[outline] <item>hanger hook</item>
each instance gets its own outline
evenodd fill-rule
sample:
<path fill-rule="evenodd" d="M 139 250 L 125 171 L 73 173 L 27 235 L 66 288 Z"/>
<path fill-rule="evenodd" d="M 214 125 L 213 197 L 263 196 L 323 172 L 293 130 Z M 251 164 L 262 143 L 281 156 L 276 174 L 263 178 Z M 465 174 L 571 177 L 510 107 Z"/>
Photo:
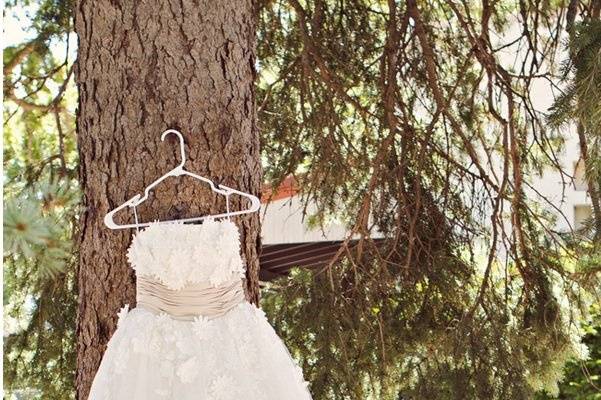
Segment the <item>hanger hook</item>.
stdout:
<path fill-rule="evenodd" d="M 184 139 L 181 133 L 178 131 L 174 129 L 169 129 L 165 131 L 164 131 L 161 136 L 161 140 L 164 141 L 166 136 L 171 133 L 172 133 L 178 136 L 180 144 L 181 161 L 179 165 L 178 164 L 178 168 L 183 168 L 184 164 L 185 164 L 186 158 L 184 144 Z"/>

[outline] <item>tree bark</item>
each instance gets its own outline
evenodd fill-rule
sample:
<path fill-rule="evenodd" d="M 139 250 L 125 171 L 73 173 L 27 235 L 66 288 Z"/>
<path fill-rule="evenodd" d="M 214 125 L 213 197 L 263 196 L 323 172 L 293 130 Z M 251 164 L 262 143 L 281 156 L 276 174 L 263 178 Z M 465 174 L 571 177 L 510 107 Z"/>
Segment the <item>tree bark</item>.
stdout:
<path fill-rule="evenodd" d="M 107 212 L 132 197 L 179 162 L 179 151 L 175 136 L 161 143 L 159 134 L 168 127 L 180 130 L 186 139 L 187 169 L 211 178 L 216 182 L 260 195 L 261 171 L 254 93 L 255 25 L 252 0 L 228 0 L 82 1 L 76 3 L 75 27 L 79 40 L 79 53 L 76 69 L 76 79 L 79 90 L 77 132 L 80 162 L 80 181 L 83 191 L 78 278 L 77 364 L 76 385 L 77 399 L 85 399 L 107 343 L 116 327 L 116 313 L 126 303 L 135 305 L 135 276 L 126 259 L 126 252 L 132 237 L 133 230 L 108 230 L 102 221 Z M 172 219 L 219 212 L 225 210 L 225 199 L 211 191 L 208 186 L 190 178 L 169 178 L 137 209 L 141 221 Z M 241 230 L 242 255 L 247 265 L 247 297 L 254 302 L 258 302 L 258 249 L 260 245 L 258 214 L 235 218 Z M 231 195 L 231 210 L 247 207 L 246 201 Z M 133 218 L 125 209 L 117 220 L 130 223 Z"/>

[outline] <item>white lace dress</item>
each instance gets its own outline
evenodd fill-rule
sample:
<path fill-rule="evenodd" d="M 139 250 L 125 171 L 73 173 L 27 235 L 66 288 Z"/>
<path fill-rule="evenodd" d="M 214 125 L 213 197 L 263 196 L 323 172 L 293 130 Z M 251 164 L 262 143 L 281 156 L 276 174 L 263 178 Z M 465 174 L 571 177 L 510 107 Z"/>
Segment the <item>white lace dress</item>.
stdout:
<path fill-rule="evenodd" d="M 209 316 L 197 315 L 186 318 L 176 318 L 173 314 L 148 308 L 140 303 L 140 291 L 138 291 L 138 306 L 130 310 L 127 304 L 119 313 L 118 326 L 110 340 L 92 385 L 88 400 L 147 400 L 160 399 L 197 400 L 307 400 L 311 398 L 301 371 L 261 310 L 244 300 L 232 302 L 221 316 Z M 208 288 L 239 280 L 241 288 L 245 269 L 240 254 L 239 230 L 235 224 L 227 220 L 218 221 L 210 219 L 199 225 L 187 225 L 180 223 L 153 223 L 136 234 L 128 251 L 128 258 L 140 282 L 141 278 L 160 283 L 164 291 L 183 292 L 193 285 L 204 285 Z"/>

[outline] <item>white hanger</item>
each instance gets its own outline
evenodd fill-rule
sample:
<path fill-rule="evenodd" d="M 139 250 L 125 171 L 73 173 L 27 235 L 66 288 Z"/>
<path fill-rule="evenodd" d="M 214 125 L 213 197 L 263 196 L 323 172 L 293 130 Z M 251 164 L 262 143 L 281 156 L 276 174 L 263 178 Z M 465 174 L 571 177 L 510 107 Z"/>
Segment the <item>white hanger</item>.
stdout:
<path fill-rule="evenodd" d="M 145 190 L 143 198 L 138 194 L 105 215 L 104 220 L 105 225 L 111 229 L 116 229 L 137 228 L 149 226 L 152 222 L 138 223 L 137 218 L 137 212 L 135 215 L 136 219 L 136 223 L 132 224 L 119 225 L 114 222 L 113 217 L 115 213 L 126 207 L 133 207 L 136 213 L 135 207 L 142 203 L 148 198 L 150 190 L 168 177 L 186 175 L 200 180 L 209 184 L 212 191 L 226 196 L 226 202 L 227 212 L 220 214 L 166 221 L 159 221 L 165 223 L 178 221 L 183 223 L 203 220 L 207 218 L 214 218 L 227 217 L 255 212 L 260 209 L 260 200 L 256 196 L 222 185 L 217 185 L 209 179 L 185 170 L 184 166 L 186 159 L 183 136 L 179 131 L 172 129 L 168 129 L 161 134 L 162 142 L 168 134 L 172 133 L 178 136 L 180 144 L 181 161 L 179 165 L 149 185 Z M 237 194 L 250 200 L 251 204 L 250 208 L 244 210 L 229 212 L 229 196 L 232 194 Z"/>

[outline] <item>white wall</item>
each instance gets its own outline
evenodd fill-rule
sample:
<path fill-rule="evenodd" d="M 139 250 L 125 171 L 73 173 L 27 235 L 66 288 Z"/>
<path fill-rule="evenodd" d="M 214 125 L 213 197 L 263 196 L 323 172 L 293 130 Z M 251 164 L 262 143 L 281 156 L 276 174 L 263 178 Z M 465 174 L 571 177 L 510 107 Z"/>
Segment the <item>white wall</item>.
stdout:
<path fill-rule="evenodd" d="M 334 221 L 326 227 L 325 233 L 318 227 L 314 229 L 308 229 L 306 218 L 303 222 L 302 213 L 302 205 L 298 196 L 276 200 L 268 205 L 262 204 L 261 212 L 262 230 L 262 236 L 263 244 L 292 243 L 337 240 L 343 240 L 345 237 L 345 228 L 339 223 Z M 315 206 L 310 204 L 307 210 L 307 214 L 310 215 L 315 212 Z"/>
<path fill-rule="evenodd" d="M 552 202 L 553 206 L 557 207 L 560 210 L 554 210 L 552 206 L 546 205 L 543 201 L 540 204 L 551 210 L 557 217 L 556 229 L 563 231 L 568 231 L 574 228 L 577 228 L 579 224 L 575 214 L 575 208 L 579 207 L 582 212 L 582 206 L 590 207 L 591 203 L 590 197 L 585 190 L 578 190 L 569 177 L 565 177 L 568 181 L 564 188 L 559 172 L 549 169 L 540 177 L 534 180 L 534 187 Z M 564 151 L 562 151 L 559 158 L 563 167 L 572 177 L 575 173 L 575 166 L 579 158 L 579 148 L 578 139 L 576 134 L 573 130 L 568 135 L 568 139 Z"/>

